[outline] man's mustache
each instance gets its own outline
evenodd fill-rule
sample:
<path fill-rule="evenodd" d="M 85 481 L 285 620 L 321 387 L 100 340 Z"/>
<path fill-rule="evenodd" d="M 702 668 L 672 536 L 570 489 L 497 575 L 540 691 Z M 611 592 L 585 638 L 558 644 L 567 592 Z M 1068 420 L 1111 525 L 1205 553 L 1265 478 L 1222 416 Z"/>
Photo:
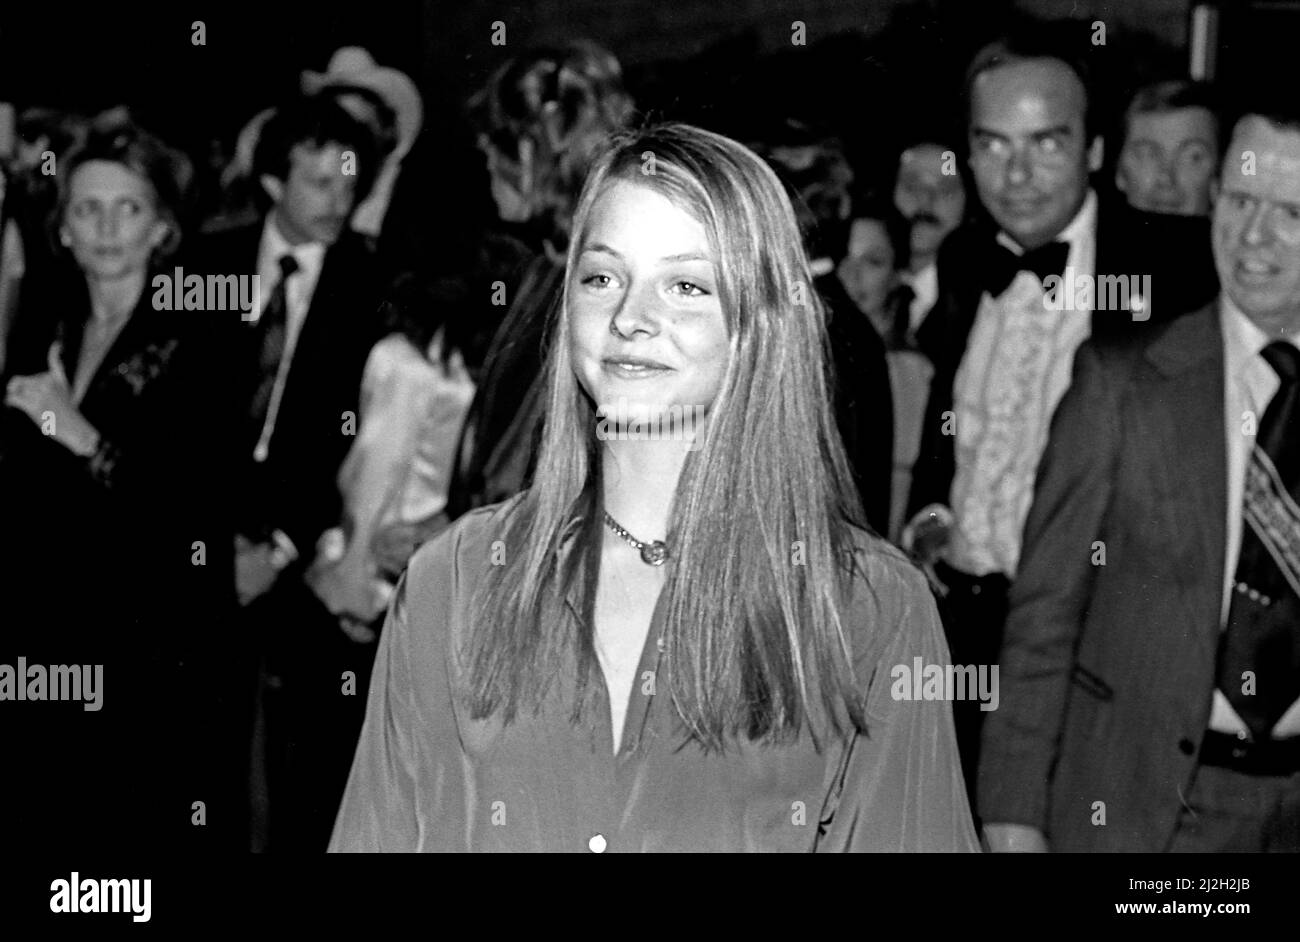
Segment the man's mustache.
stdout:
<path fill-rule="evenodd" d="M 909 225 L 913 228 L 923 223 L 927 223 L 937 227 L 942 226 L 941 220 L 935 215 L 925 211 L 921 211 L 908 218 Z"/>

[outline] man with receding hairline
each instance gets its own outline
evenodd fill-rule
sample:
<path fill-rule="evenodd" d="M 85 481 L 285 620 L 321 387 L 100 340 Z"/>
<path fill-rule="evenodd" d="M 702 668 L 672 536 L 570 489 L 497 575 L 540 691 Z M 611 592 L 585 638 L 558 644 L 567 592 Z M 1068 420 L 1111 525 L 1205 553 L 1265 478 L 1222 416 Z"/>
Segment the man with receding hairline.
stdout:
<path fill-rule="evenodd" d="M 1216 287 L 1197 280 L 1209 266 L 1207 245 L 1161 225 L 1100 201 L 1089 177 L 1102 167 L 1103 152 L 1084 54 L 1091 48 L 1082 34 L 1073 46 L 1044 27 L 989 44 L 974 57 L 966 78 L 968 159 L 976 193 L 988 217 L 957 230 L 945 243 L 939 257 L 940 298 L 917 339 L 934 358 L 935 370 L 911 498 L 912 518 L 901 540 L 927 566 L 939 593 L 954 662 L 986 666 L 997 660 L 1008 589 L 1019 567 L 1021 535 L 1032 497 L 1034 478 L 1054 409 L 1069 385 L 1074 352 L 1090 335 L 1128 331 L 1145 319 L 1169 317 L 1207 301 Z M 1142 276 L 1159 285 L 1160 301 L 1128 295 L 1118 303 L 1095 290 L 1063 307 L 1054 303 L 1049 285 Z M 974 701 L 955 704 L 954 713 L 968 786 L 973 787 L 983 713 Z M 1193 278 L 1164 277 L 1161 264 L 1192 269 Z"/>

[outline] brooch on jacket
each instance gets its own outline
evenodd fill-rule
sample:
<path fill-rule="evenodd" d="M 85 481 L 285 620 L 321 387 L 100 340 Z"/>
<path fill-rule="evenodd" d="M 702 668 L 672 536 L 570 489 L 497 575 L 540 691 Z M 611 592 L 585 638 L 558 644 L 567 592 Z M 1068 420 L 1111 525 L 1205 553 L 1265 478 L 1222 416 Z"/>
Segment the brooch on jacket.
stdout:
<path fill-rule="evenodd" d="M 117 373 L 130 387 L 134 395 L 139 395 L 145 386 L 159 376 L 166 368 L 176 348 L 178 341 L 173 338 L 161 344 L 151 344 L 135 354 L 128 360 L 118 366 Z"/>

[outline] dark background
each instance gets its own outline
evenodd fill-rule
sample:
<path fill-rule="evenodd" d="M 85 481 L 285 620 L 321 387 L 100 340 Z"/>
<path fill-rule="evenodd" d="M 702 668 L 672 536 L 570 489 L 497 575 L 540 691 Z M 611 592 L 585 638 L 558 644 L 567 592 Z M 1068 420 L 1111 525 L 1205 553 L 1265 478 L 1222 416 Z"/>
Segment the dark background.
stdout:
<path fill-rule="evenodd" d="M 620 58 L 639 108 L 651 116 L 689 120 L 744 139 L 759 139 L 772 123 L 791 116 L 842 138 L 855 165 L 871 173 L 911 128 L 954 120 L 962 70 L 973 51 L 1017 14 L 1105 23 L 1107 45 L 1095 48 L 1096 73 L 1105 77 L 1103 114 L 1118 115 L 1121 99 L 1142 80 L 1186 73 L 1191 0 L 684 0 L 377 0 L 369 2 L 176 2 L 85 5 L 6 0 L 0 13 L 0 100 L 87 112 L 127 103 L 142 122 L 196 156 L 210 152 L 217 140 L 226 154 L 245 120 L 295 89 L 301 69 L 324 70 L 332 51 L 343 45 L 364 45 L 380 63 L 403 70 L 417 82 L 425 97 L 426 133 L 436 147 L 465 150 L 464 101 L 501 62 L 527 47 L 583 36 L 601 42 Z M 1231 101 L 1267 88 L 1295 89 L 1294 62 L 1300 51 L 1300 1 L 1220 0 L 1219 76 Z M 807 46 L 791 46 L 792 22 L 805 23 Z M 195 20 L 206 26 L 206 46 L 190 42 Z M 506 45 L 492 45 L 493 23 L 505 23 Z"/>

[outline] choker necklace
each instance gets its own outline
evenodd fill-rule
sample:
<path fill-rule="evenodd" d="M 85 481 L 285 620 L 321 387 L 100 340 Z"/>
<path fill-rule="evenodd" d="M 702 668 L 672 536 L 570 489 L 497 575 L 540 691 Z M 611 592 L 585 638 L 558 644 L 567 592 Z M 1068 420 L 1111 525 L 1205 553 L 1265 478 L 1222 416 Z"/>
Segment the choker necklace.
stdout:
<path fill-rule="evenodd" d="M 668 557 L 668 550 L 666 544 L 662 541 L 656 541 L 649 543 L 638 540 L 616 522 L 609 512 L 604 512 L 604 521 L 610 529 L 626 542 L 639 551 L 643 563 L 654 566 L 661 566 Z"/>

